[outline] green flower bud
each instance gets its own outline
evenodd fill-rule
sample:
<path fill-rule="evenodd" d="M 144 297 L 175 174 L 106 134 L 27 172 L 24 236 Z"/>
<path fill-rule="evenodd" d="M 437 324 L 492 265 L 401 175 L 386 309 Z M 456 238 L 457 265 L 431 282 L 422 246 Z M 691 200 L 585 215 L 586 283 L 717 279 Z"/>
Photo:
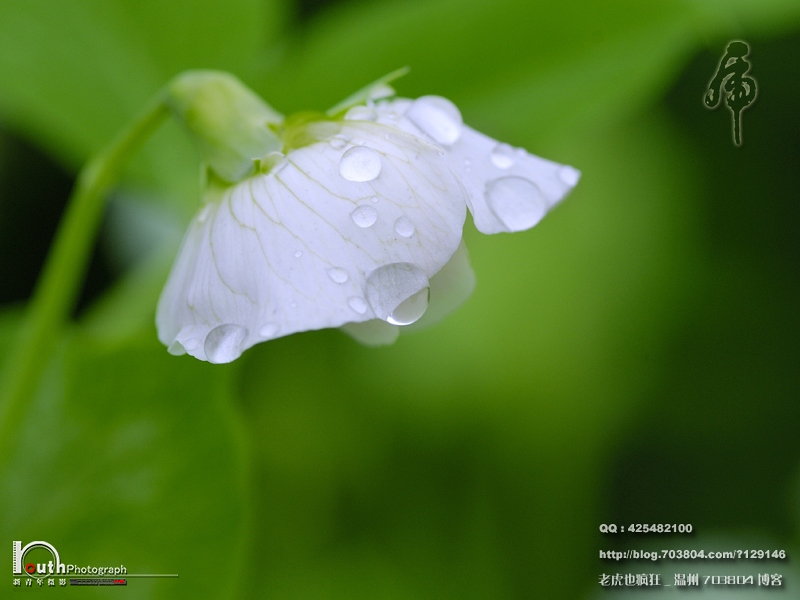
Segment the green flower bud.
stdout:
<path fill-rule="evenodd" d="M 217 177 L 227 182 L 238 182 L 252 174 L 255 170 L 254 161 L 272 152 L 281 150 L 282 142 L 273 130 L 282 124 L 284 117 L 236 78 L 228 73 L 213 71 L 189 71 L 178 76 L 168 85 L 166 102 L 179 122 L 184 125 L 196 143 L 204 160 Z"/>

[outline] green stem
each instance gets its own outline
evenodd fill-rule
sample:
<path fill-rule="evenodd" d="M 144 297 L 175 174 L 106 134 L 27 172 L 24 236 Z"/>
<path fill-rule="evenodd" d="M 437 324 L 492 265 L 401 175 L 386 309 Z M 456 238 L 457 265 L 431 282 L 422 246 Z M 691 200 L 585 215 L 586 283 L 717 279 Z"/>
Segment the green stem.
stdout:
<path fill-rule="evenodd" d="M 36 390 L 40 378 L 54 350 L 79 294 L 88 264 L 88 260 L 103 214 L 105 196 L 117 180 L 125 163 L 169 112 L 161 93 L 140 116 L 117 136 L 115 140 L 86 164 L 79 175 L 23 322 L 18 339 L 4 370 L 0 388 L 0 465 L 4 464 L 14 443 L 15 433 Z"/>

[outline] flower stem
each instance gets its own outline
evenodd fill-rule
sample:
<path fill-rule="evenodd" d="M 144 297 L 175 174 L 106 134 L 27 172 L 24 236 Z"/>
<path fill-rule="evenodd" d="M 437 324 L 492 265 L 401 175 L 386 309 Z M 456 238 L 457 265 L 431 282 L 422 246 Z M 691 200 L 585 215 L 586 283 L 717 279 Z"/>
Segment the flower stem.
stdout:
<path fill-rule="evenodd" d="M 118 135 L 112 143 L 92 158 L 80 172 L 23 321 L 16 343 L 0 379 L 0 465 L 4 464 L 14 443 L 15 433 L 36 390 L 41 376 L 49 361 L 76 301 L 88 266 L 88 260 L 103 214 L 105 196 L 117 180 L 125 163 L 168 113 L 162 92 L 140 116 Z"/>

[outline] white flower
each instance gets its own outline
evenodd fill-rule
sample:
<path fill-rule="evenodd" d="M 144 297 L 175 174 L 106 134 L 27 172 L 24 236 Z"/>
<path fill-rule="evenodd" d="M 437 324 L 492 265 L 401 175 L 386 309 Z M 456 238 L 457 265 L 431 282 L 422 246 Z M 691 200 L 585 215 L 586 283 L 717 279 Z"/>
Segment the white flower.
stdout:
<path fill-rule="evenodd" d="M 366 344 L 392 343 L 402 326 L 435 321 L 464 301 L 472 290 L 474 278 L 461 237 L 467 208 L 482 233 L 511 232 L 530 228 L 577 183 L 579 173 L 571 167 L 559 165 L 498 142 L 464 125 L 458 109 L 444 97 L 428 96 L 417 99 L 374 100 L 388 89 L 383 82 L 333 112 L 339 116 L 302 116 L 288 119 L 279 130 L 283 147 L 256 161 L 257 171 L 232 184 L 223 184 L 211 176 L 204 205 L 190 225 L 156 310 L 159 339 L 175 354 L 187 353 L 213 363 L 229 363 L 254 344 L 300 331 L 339 327 Z"/>

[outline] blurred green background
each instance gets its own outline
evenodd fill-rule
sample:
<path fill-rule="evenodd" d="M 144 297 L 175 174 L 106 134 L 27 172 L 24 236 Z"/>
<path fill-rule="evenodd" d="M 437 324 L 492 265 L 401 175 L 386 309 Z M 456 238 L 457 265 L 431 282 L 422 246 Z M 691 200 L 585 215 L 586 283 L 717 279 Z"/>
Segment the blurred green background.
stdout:
<path fill-rule="evenodd" d="M 60 340 L 18 430 L 13 456 L 0 467 L 0 542 L 49 540 L 68 563 L 126 566 L 130 573 L 179 573 L 178 580 L 131 579 L 121 596 L 137 598 L 588 598 L 597 594 L 599 573 L 654 568 L 598 560 L 598 549 L 653 546 L 701 549 L 706 539 L 725 540 L 726 548 L 797 548 L 800 507 L 800 242 L 799 173 L 800 5 L 796 0 L 547 1 L 185 0 L 2 0 L 0 18 L 0 361 L 15 353 L 14 336 L 77 171 L 175 74 L 187 68 L 229 69 L 283 112 L 327 108 L 372 80 L 406 64 L 413 70 L 395 85 L 402 96 L 442 94 L 460 106 L 466 122 L 488 135 L 580 169 L 584 176 L 572 195 L 532 232 L 488 237 L 467 224 L 465 236 L 478 282 L 473 298 L 441 324 L 380 349 L 363 348 L 337 331 L 309 332 L 257 346 L 231 365 L 217 366 L 167 354 L 155 337 L 154 306 L 185 227 L 198 204 L 198 156 L 174 122 L 163 126 L 132 164 L 111 199 L 74 323 Z M 759 98 L 743 115 L 743 147 L 733 147 L 728 109 L 706 110 L 701 99 L 730 39 L 747 40 Z M 693 536 L 602 536 L 600 523 L 692 523 Z M 789 562 L 732 564 L 738 571 L 785 573 L 787 597 L 799 597 Z M 81 588 L 82 597 L 106 596 L 106 590 Z M 0 595 L 15 591 L 8 571 Z M 712 573 L 701 561 L 689 570 Z"/>

